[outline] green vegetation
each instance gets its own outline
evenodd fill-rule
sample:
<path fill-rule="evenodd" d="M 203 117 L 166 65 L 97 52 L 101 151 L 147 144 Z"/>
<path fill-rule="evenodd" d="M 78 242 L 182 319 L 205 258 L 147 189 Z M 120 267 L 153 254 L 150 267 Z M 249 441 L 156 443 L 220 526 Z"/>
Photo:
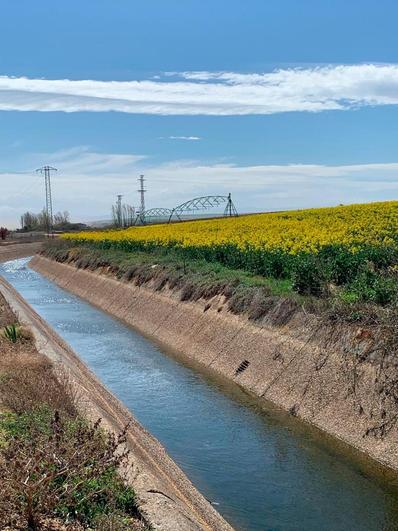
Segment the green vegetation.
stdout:
<path fill-rule="evenodd" d="M 0 334 L 0 450 L 0 529 L 28 531 L 45 530 L 61 530 L 80 531 L 87 529 L 106 531 L 148 530 L 139 514 L 134 492 L 120 472 L 128 467 L 128 453 L 125 449 L 126 430 L 117 436 L 101 428 L 100 422 L 91 423 L 78 414 L 75 399 L 76 390 L 70 381 L 67 373 L 59 373 L 57 377 L 49 360 L 36 351 L 30 333 L 14 323 L 15 317 L 0 294 L 0 322 L 4 327 L 5 333 Z"/>
<path fill-rule="evenodd" d="M 293 294 L 291 282 L 287 279 L 279 279 L 263 277 L 242 269 L 232 269 L 217 262 L 209 262 L 204 259 L 192 259 L 182 256 L 178 251 L 158 249 L 131 252 L 115 249 L 99 249 L 90 244 L 77 244 L 63 240 L 55 240 L 47 243 L 44 251 L 45 255 L 60 262 L 74 262 L 78 268 L 95 270 L 100 267 L 108 267 L 119 277 L 131 278 L 141 276 L 140 280 L 145 281 L 145 270 L 149 280 L 160 270 L 167 271 L 170 277 L 170 281 L 176 285 L 183 279 L 200 282 L 215 283 L 219 282 L 237 284 L 248 287 L 265 287 L 274 295 Z"/>
<path fill-rule="evenodd" d="M 377 322 L 383 313 L 395 311 L 398 292 L 398 269 L 394 265 L 397 259 L 395 250 L 387 247 L 365 248 L 356 253 L 350 252 L 345 248 L 337 246 L 324 247 L 318 254 L 298 254 L 291 258 L 288 276 L 282 265 L 283 258 L 278 252 L 273 255 L 273 275 L 262 275 L 252 271 L 246 262 L 246 268 L 233 268 L 221 262 L 223 257 L 194 258 L 187 255 L 185 249 L 157 247 L 127 251 L 112 247 L 104 249 L 94 242 L 79 242 L 68 240 L 49 241 L 44 251 L 45 255 L 60 262 L 72 263 L 79 268 L 93 270 L 100 268 L 107 273 L 139 285 L 150 283 L 155 290 L 168 289 L 179 290 L 181 301 L 208 299 L 220 294 L 225 296 L 228 309 L 234 313 L 247 313 L 250 319 L 256 320 L 275 313 L 276 308 L 283 308 L 282 315 L 293 315 L 296 308 L 303 307 L 306 311 L 329 316 L 332 320 L 337 316 L 349 321 L 365 322 Z M 279 315 L 275 321 L 284 323 L 286 318 Z"/>
<path fill-rule="evenodd" d="M 16 343 L 21 336 L 20 326 L 16 323 L 14 323 L 5 327 L 4 328 L 3 333 L 5 338 L 14 343 Z"/>
<path fill-rule="evenodd" d="M 140 286 L 151 283 L 151 287 L 158 291 L 165 289 L 178 290 L 182 301 L 208 300 L 217 295 L 224 295 L 227 307 L 233 313 L 247 313 L 250 319 L 257 320 L 275 310 L 273 319 L 277 323 L 284 321 L 285 308 L 290 315 L 300 306 L 304 306 L 312 312 L 324 306 L 324 301 L 308 295 L 304 296 L 294 292 L 290 279 L 278 279 L 260 276 L 244 270 L 232 269 L 216 262 L 188 259 L 177 252 L 160 250 L 129 252 L 113 249 L 99 249 L 89 244 L 77 245 L 64 240 L 48 242 L 43 252 L 46 256 L 62 263 L 70 263 L 81 269 L 95 270 L 99 269 L 116 277 Z"/>
<path fill-rule="evenodd" d="M 79 257 L 81 267 L 84 267 L 84 260 L 95 260 L 99 255 L 122 270 L 126 265 L 147 264 L 155 261 L 172 269 L 180 268 L 182 264 L 186 273 L 225 279 L 238 279 L 243 285 L 266 286 L 274 294 L 292 296 L 293 292 L 303 296 L 312 296 L 327 299 L 335 287 L 340 292 L 340 301 L 367 303 L 385 306 L 394 304 L 397 299 L 398 289 L 398 248 L 391 246 L 366 246 L 355 252 L 342 245 L 330 245 L 323 247 L 317 254 L 301 252 L 294 255 L 281 251 L 272 251 L 252 253 L 240 252 L 226 245 L 212 248 L 145 245 L 142 241 L 129 242 L 129 250 L 119 249 L 114 242 L 81 242 L 73 241 L 57 244 L 64 248 L 73 247 L 84 249 L 85 258 Z"/>
<path fill-rule="evenodd" d="M 0 502 L 0 516 L 5 523 L 8 513 L 10 526 L 23 525 L 19 520 L 24 520 L 28 529 L 39 529 L 45 518 L 51 516 L 59 517 L 64 522 L 78 522 L 85 528 L 94 527 L 100 518 L 103 522 L 105 516 L 112 516 L 113 522 L 116 518 L 120 525 L 114 529 L 130 529 L 131 518 L 137 516 L 136 502 L 133 490 L 124 484 L 117 471 L 126 458 L 126 451 L 119 451 L 124 441 L 124 434 L 116 437 L 101 430 L 98 423 L 91 425 L 78 416 L 61 415 L 45 405 L 39 408 L 20 414 L 11 413 L 3 414 L 0 418 L 0 480 L 2 487 L 2 496 Z"/>
<path fill-rule="evenodd" d="M 398 201 L 386 202 L 294 211 L 192 221 L 182 223 L 149 225 L 120 230 L 97 231 L 63 235 L 72 245 L 87 244 L 102 250 L 117 249 L 128 252 L 173 255 L 184 261 L 204 261 L 208 263 L 217 263 L 229 269 L 243 271 L 269 279 L 288 280 L 293 290 L 301 295 L 325 298 L 339 290 L 343 300 L 387 306 L 394 303 L 398 290 L 398 277 L 396 267 L 398 263 Z"/>

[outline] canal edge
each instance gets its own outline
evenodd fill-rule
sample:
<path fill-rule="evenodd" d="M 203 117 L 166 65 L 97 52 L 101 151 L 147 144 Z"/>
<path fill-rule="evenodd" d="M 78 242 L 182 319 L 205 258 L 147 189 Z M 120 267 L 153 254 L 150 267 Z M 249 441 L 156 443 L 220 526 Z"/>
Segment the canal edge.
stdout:
<path fill-rule="evenodd" d="M 173 531 L 229 531 L 234 530 L 193 485 L 178 466 L 168 455 L 163 447 L 134 417 L 127 409 L 98 379 L 70 347 L 33 309 L 25 300 L 4 278 L 0 277 L 0 291 L 22 324 L 29 327 L 34 336 L 37 349 L 54 363 L 55 370 L 62 373 L 65 369 L 79 391 L 79 405 L 91 420 L 103 419 L 103 425 L 119 434 L 128 423 L 127 445 L 131 451 L 133 465 L 129 479 L 137 494 L 142 512 L 154 529 Z"/>

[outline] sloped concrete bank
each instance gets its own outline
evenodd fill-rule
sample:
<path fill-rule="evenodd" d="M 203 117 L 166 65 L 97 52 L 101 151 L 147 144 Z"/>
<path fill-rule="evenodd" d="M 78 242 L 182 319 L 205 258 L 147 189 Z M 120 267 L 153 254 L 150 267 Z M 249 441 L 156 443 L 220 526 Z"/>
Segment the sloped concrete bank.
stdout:
<path fill-rule="evenodd" d="M 31 307 L 5 279 L 0 277 L 0 291 L 21 323 L 28 327 L 34 335 L 37 350 L 49 358 L 53 362 L 56 373 L 63 378 L 68 377 L 77 394 L 78 406 L 86 417 L 94 421 L 100 417 L 107 428 L 118 434 L 128 425 L 126 446 L 131 450 L 130 467 L 127 471 L 127 478 L 136 492 L 141 512 L 154 529 L 165 531 L 232 531 L 232 527 L 218 514 L 207 500 L 200 494 L 159 443 L 106 388 L 62 339 Z"/>
<path fill-rule="evenodd" d="M 31 262 L 31 267 L 66 289 L 122 320 L 143 334 L 158 341 L 183 359 L 197 363 L 230 379 L 252 394 L 273 403 L 297 416 L 391 469 L 398 469 L 397 427 L 394 420 L 397 415 L 397 404 L 380 391 L 380 361 L 373 356 L 371 333 L 362 329 L 343 326 L 326 329 L 313 316 L 297 315 L 284 324 L 275 325 L 266 319 L 255 325 L 244 316 L 236 316 L 227 312 L 220 296 L 208 301 L 191 303 L 181 302 L 177 294 L 166 289 L 160 292 L 128 282 L 117 281 L 106 271 L 94 272 L 78 269 L 71 265 L 62 264 L 37 255 Z M 391 367 L 394 375 L 397 367 Z"/>

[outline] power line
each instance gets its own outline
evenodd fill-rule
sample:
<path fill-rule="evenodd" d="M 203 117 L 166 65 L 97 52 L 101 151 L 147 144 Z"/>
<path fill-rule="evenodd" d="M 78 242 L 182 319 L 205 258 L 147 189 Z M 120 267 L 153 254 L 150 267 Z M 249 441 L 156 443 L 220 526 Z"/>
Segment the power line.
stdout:
<path fill-rule="evenodd" d="M 9 201 L 15 198 L 20 197 L 25 195 L 32 190 L 33 187 L 37 187 L 37 183 L 36 180 L 32 180 L 27 183 L 24 187 L 16 192 L 9 195 L 4 198 L 5 200 Z M 26 172 L 26 173 L 31 175 L 33 173 L 31 172 Z M 36 178 L 39 179 L 39 175 L 35 175 Z"/>
<path fill-rule="evenodd" d="M 40 168 L 35 171 L 44 174 L 45 182 L 46 210 L 46 218 L 47 230 L 48 234 L 52 234 L 53 222 L 52 195 L 51 190 L 51 171 L 57 171 L 57 169 L 47 165 Z"/>

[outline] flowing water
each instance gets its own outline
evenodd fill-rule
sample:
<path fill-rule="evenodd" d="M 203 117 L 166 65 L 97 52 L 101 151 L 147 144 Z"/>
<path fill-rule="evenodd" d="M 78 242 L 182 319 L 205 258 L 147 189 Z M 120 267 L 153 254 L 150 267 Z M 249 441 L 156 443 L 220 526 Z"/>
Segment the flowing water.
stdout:
<path fill-rule="evenodd" d="M 398 490 L 389 482 L 380 480 L 374 475 L 365 473 L 351 460 L 320 440 L 311 430 L 276 410 L 263 411 L 256 407 L 255 402 L 229 384 L 201 374 L 178 362 L 147 339 L 105 313 L 58 287 L 44 277 L 28 268 L 28 258 L 0 264 L 0 272 L 47 322 L 66 340 L 85 362 L 151 433 L 155 435 L 196 486 L 234 527 L 241 530 L 304 531 L 398 530 Z"/>

